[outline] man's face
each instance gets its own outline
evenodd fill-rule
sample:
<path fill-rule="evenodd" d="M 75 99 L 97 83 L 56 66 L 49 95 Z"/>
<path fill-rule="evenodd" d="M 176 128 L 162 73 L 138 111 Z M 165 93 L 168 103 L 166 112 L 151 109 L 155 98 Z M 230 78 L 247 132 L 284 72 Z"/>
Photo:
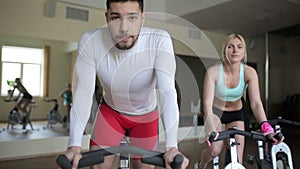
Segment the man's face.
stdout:
<path fill-rule="evenodd" d="M 106 20 L 108 24 L 108 27 L 112 36 L 112 37 L 116 44 L 114 45 L 118 48 L 124 50 L 132 48 L 136 41 L 137 41 L 138 35 L 142 26 L 144 22 L 145 15 L 141 10 L 139 6 L 138 2 L 128 1 L 126 2 L 114 2 L 110 4 L 110 8 L 106 13 Z"/>

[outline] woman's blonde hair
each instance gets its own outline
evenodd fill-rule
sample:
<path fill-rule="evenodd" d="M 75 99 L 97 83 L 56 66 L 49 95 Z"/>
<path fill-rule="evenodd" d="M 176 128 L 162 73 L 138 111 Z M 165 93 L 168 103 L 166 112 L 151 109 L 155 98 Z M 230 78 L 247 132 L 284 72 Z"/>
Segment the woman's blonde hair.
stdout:
<path fill-rule="evenodd" d="M 221 57 L 222 62 L 224 62 L 226 58 L 226 49 L 228 45 L 232 40 L 237 38 L 238 39 L 241 41 L 244 46 L 245 50 L 245 55 L 242 61 L 244 63 L 248 62 L 247 61 L 246 43 L 244 38 L 239 34 L 237 34 L 233 33 L 235 34 L 230 34 L 227 38 L 227 39 L 224 44 L 222 50 L 222 59 Z"/>

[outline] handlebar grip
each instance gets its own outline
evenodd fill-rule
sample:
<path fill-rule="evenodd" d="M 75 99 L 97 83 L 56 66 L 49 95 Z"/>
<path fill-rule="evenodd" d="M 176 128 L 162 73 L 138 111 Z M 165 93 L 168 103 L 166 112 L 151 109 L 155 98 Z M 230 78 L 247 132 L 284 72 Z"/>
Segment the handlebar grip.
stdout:
<path fill-rule="evenodd" d="M 165 161 L 163 157 L 163 154 L 159 154 L 159 155 L 147 157 L 142 157 L 141 160 L 142 163 L 153 165 L 161 167 L 165 167 Z"/>
<path fill-rule="evenodd" d="M 142 163 L 153 165 L 166 168 L 165 161 L 163 155 L 164 154 L 159 154 L 159 155 L 148 157 L 142 157 L 141 162 L 142 160 Z M 177 154 L 174 158 L 172 163 L 171 164 L 172 169 L 180 169 L 183 162 L 183 156 L 181 154 Z"/>
<path fill-rule="evenodd" d="M 274 137 L 275 139 L 279 141 L 283 138 L 283 134 L 281 132 L 277 133 Z"/>
<path fill-rule="evenodd" d="M 79 161 L 78 168 L 81 168 L 94 165 L 96 164 L 103 163 L 104 161 L 104 156 L 109 155 L 113 154 L 112 153 L 107 151 L 103 149 L 99 150 L 82 153 L 82 157 Z M 56 161 L 59 166 L 63 169 L 71 169 L 72 167 L 72 162 L 68 160 L 68 158 L 64 155 L 63 154 L 58 156 Z"/>
<path fill-rule="evenodd" d="M 217 134 L 214 130 L 210 135 L 208 140 L 209 140 L 210 143 L 214 142 L 214 138 L 215 138 Z"/>
<path fill-rule="evenodd" d="M 82 153 L 82 157 L 79 161 L 78 168 L 81 168 L 94 165 L 96 164 L 103 163 L 104 161 L 104 155 L 105 157 L 104 150 L 105 149 L 102 149 L 103 151 L 93 151 L 84 153 Z M 112 153 L 107 153 L 110 154 Z M 101 152 L 102 152 L 103 152 L 102 154 Z"/>
<path fill-rule="evenodd" d="M 183 156 L 181 154 L 177 154 L 174 158 L 173 162 L 171 164 L 172 169 L 180 169 L 182 165 L 184 157 L 183 159 Z"/>
<path fill-rule="evenodd" d="M 62 154 L 58 156 L 56 160 L 56 163 L 63 169 L 71 169 L 72 168 L 72 164 L 71 163 L 68 159 L 64 154 Z"/>

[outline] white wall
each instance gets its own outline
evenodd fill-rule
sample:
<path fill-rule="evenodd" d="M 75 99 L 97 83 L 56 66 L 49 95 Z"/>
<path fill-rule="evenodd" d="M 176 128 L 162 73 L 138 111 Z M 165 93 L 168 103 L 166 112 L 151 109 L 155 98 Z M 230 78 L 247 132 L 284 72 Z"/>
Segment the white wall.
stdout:
<path fill-rule="evenodd" d="M 66 6 L 72 6 L 62 3 L 58 2 L 56 6 L 56 11 L 54 17 L 45 17 L 45 8 L 46 0 L 28 0 L 24 1 L 16 0 L 0 0 L 0 22 L 1 20 L 0 33 L 2 34 L 15 35 L 28 37 L 32 37 L 42 39 L 47 39 L 65 41 L 78 41 L 78 40 L 82 33 L 88 30 L 93 29 L 104 24 L 104 16 L 102 11 L 95 9 L 89 9 L 82 7 L 75 6 L 80 9 L 86 9 L 90 11 L 89 22 L 85 22 L 69 19 L 65 19 L 65 10 Z"/>

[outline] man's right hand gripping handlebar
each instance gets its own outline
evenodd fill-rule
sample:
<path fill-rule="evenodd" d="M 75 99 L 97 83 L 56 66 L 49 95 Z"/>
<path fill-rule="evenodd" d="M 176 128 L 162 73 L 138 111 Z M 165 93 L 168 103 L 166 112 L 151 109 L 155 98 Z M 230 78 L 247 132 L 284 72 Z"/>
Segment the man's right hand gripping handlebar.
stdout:
<path fill-rule="evenodd" d="M 181 161 L 181 165 L 177 165 L 179 166 L 175 168 L 182 169 L 186 169 L 189 164 L 189 160 L 183 155 L 179 152 L 177 148 L 171 148 L 166 152 L 164 153 L 165 165 L 166 165 L 165 168 L 168 169 L 175 169 L 174 162 L 175 164 L 177 163 L 176 160 Z"/>
<path fill-rule="evenodd" d="M 57 161 L 57 169 L 65 169 L 66 164 L 61 164 L 60 158 L 62 157 L 67 158 L 70 163 L 71 164 L 72 164 L 71 168 L 69 169 L 77 169 L 78 167 L 79 161 L 82 157 L 81 151 L 81 147 L 75 146 L 68 148 L 66 152 L 62 155 L 58 156 L 56 163 Z"/>
<path fill-rule="evenodd" d="M 104 149 L 88 152 L 80 154 L 80 147 L 70 147 L 65 153 L 58 156 L 56 160 L 58 168 L 59 169 L 73 169 L 85 167 L 104 162 L 104 156 L 108 155 L 112 155 L 113 153 L 108 150 Z M 172 148 L 167 151 L 168 152 L 163 153 L 160 153 L 154 156 L 150 156 L 144 157 L 141 159 L 143 163 L 149 164 L 157 166 L 164 167 L 167 169 L 186 169 L 189 163 L 189 160 L 176 149 L 178 148 Z M 150 152 L 153 153 L 153 151 L 144 150 L 138 149 L 138 150 L 133 147 L 133 151 L 137 150 L 138 151 L 145 151 L 146 153 Z"/>

